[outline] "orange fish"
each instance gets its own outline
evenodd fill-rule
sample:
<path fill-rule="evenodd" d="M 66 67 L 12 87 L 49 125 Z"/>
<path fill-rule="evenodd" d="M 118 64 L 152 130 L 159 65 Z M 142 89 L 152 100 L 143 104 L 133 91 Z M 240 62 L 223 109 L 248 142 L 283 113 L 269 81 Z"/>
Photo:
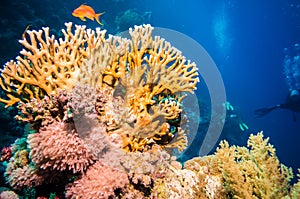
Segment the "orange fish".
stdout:
<path fill-rule="evenodd" d="M 103 13 L 104 15 L 104 12 L 97 14 L 95 12 L 93 8 L 85 4 L 83 4 L 81 5 L 72 12 L 72 14 L 74 17 L 78 17 L 79 18 L 83 21 L 86 21 L 85 17 L 89 19 L 94 21 L 95 18 L 96 20 L 100 25 L 104 25 L 100 22 L 99 18 Z"/>

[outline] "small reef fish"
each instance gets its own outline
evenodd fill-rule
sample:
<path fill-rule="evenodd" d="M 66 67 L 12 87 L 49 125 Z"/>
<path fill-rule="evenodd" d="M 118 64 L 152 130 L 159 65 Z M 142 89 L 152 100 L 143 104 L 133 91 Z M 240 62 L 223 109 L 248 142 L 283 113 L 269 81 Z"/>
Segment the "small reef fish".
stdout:
<path fill-rule="evenodd" d="M 95 12 L 93 8 L 85 4 L 80 5 L 77 9 L 73 10 L 72 14 L 74 17 L 78 17 L 79 18 L 83 21 L 86 21 L 85 17 L 93 21 L 94 21 L 95 18 L 97 22 L 101 25 L 104 25 L 100 22 L 99 18 L 103 13 L 104 15 L 104 12 L 97 14 Z"/>

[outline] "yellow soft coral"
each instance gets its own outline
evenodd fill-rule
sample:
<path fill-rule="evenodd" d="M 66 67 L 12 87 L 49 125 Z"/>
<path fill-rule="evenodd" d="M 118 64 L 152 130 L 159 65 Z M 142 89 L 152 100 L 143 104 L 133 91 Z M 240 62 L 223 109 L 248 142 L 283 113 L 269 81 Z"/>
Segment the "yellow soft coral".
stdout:
<path fill-rule="evenodd" d="M 300 198 L 300 169 L 298 169 L 298 175 L 297 173 L 298 181 L 298 182 L 294 184 L 290 192 L 290 197 L 288 197 L 286 198 L 296 199 Z"/>
<path fill-rule="evenodd" d="M 281 164 L 280 163 L 276 155 L 274 147 L 268 142 L 269 138 L 264 139 L 262 131 L 257 135 L 250 135 L 248 142 L 248 146 L 250 149 L 243 147 L 228 147 L 228 143 L 224 142 L 221 144 L 221 148 L 217 150 L 216 155 L 220 162 L 223 172 L 223 176 L 227 184 L 227 190 L 236 195 L 236 198 L 258 197 L 259 198 L 280 198 L 287 194 L 289 181 L 292 177 L 292 170 Z"/>
<path fill-rule="evenodd" d="M 205 173 L 209 175 L 214 176 L 219 179 L 223 186 L 220 190 L 216 189 L 218 194 L 222 193 L 223 196 L 230 196 L 230 198 L 238 198 L 242 199 L 247 198 L 265 198 L 272 199 L 281 198 L 287 195 L 289 190 L 289 182 L 293 176 L 291 168 L 288 168 L 280 163 L 276 155 L 274 147 L 269 142 L 268 138 L 264 139 L 262 131 L 256 135 L 250 135 L 248 142 L 248 147 L 229 146 L 228 142 L 224 141 L 220 142 L 220 146 L 214 155 L 203 158 L 198 158 L 190 160 L 185 164 L 185 168 L 192 170 L 197 173 L 201 183 L 200 186 L 205 192 L 204 187 L 209 183 L 202 179 L 206 177 Z M 210 198 L 208 194 L 206 192 L 207 198 Z"/>

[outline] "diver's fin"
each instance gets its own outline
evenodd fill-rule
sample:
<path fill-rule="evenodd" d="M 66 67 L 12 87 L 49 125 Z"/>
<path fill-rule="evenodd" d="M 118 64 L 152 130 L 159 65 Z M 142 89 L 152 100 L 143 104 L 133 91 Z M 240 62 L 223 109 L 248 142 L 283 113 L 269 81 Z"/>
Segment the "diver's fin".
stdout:
<path fill-rule="evenodd" d="M 255 110 L 254 113 L 256 116 L 256 117 L 260 118 L 258 117 L 262 117 L 266 115 L 275 109 L 279 108 L 281 106 L 276 105 L 278 106 L 276 106 L 268 108 L 263 108 Z"/>
<path fill-rule="evenodd" d="M 100 22 L 99 17 L 105 13 L 106 12 L 101 12 L 103 13 L 96 14 L 95 18 L 97 22 L 101 25 L 104 25 Z"/>
<path fill-rule="evenodd" d="M 247 126 L 244 122 L 240 122 L 239 125 L 240 129 L 243 131 L 248 130 L 249 129 L 248 124 Z"/>

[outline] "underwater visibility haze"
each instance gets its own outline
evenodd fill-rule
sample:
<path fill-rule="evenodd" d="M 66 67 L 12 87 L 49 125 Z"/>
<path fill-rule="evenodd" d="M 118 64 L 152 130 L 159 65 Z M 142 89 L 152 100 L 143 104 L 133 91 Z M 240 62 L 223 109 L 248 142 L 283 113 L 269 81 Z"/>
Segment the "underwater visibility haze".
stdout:
<path fill-rule="evenodd" d="M 300 198 L 299 170 L 300 164 L 300 2 L 293 0 L 258 1 L 218 0 L 214 1 L 206 0 L 89 0 L 85 1 L 31 0 L 2 0 L 0 7 L 0 62 L 2 66 L 0 73 L 0 141 L 1 157 L 0 198 L 216 198 Z"/>

